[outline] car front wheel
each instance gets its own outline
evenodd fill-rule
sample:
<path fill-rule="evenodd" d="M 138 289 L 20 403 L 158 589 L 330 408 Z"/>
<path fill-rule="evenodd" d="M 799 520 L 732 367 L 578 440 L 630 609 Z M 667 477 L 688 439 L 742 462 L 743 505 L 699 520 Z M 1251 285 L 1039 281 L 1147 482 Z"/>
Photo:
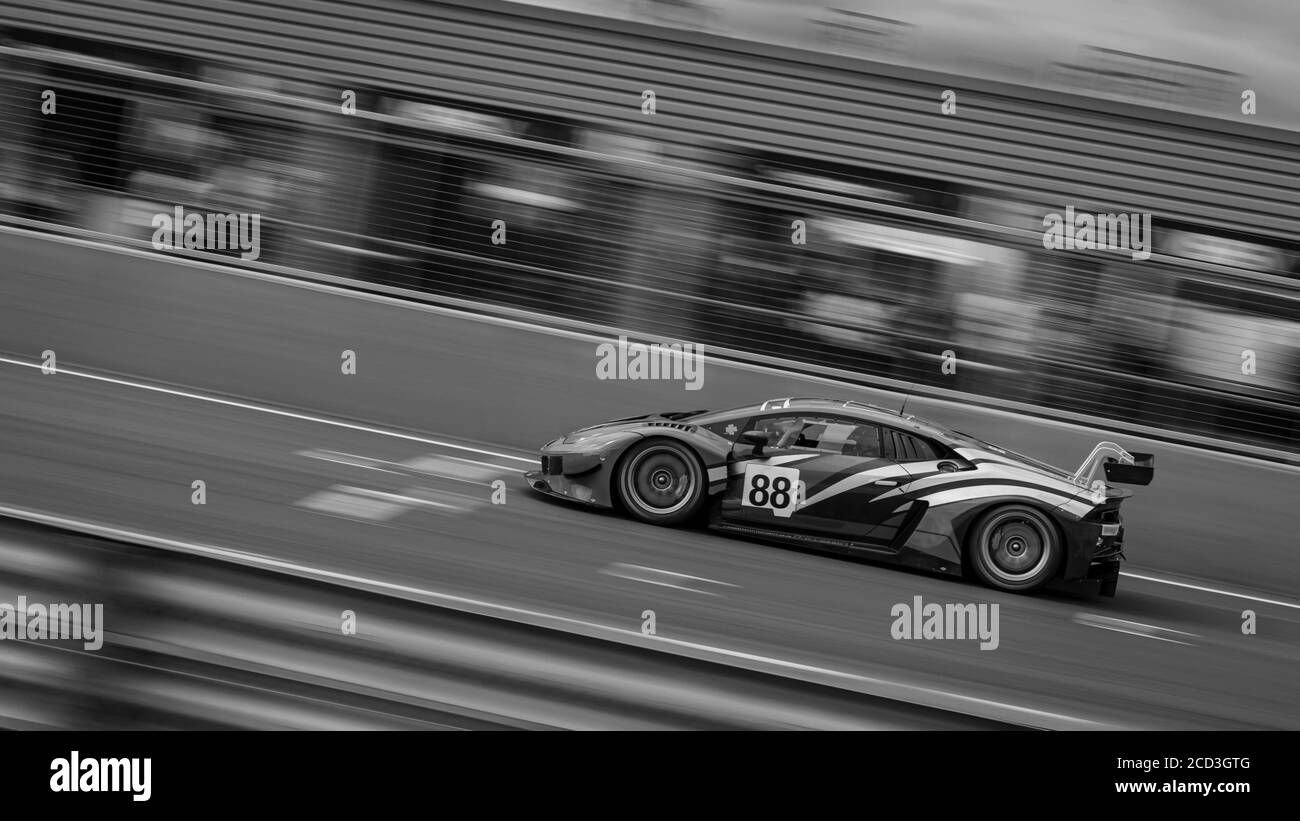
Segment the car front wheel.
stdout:
<path fill-rule="evenodd" d="M 629 512 L 639 520 L 657 525 L 672 526 L 685 523 L 698 515 L 706 503 L 707 489 L 704 469 L 697 456 L 686 446 L 670 440 L 650 440 L 634 446 L 621 461 L 617 479 L 620 498 Z"/>

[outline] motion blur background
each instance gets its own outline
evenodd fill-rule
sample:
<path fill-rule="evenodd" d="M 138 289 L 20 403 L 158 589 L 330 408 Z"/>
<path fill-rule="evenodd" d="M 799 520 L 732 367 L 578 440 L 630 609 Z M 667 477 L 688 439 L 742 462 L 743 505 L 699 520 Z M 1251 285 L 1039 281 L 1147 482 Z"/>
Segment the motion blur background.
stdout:
<path fill-rule="evenodd" d="M 196 16 L 176 4 L 135 1 L 110 4 L 64 2 L 6 9 L 2 206 L 6 215 L 145 242 L 153 214 L 173 209 L 261 214 L 263 262 L 382 285 L 517 307 L 736 350 L 1287 449 L 1296 441 L 1300 379 L 1299 228 L 1294 49 L 1285 34 L 1299 23 L 1294 5 L 961 2 L 791 3 L 752 0 L 514 3 L 267 4 L 220 1 Z M 1089 213 L 1151 213 L 1155 228 L 1152 260 L 1134 261 L 1126 253 L 1043 250 L 1043 217 L 1070 207 Z M 33 101 L 56 86 L 63 115 L 45 117 Z M 938 367 L 945 349 L 959 356 L 956 378 Z M 807 245 L 790 243 L 794 219 L 807 222 Z M 493 220 L 508 225 L 507 245 L 490 243 Z M 940 113 L 942 91 L 956 92 L 956 113 Z M 1258 114 L 1242 114 L 1244 91 L 1255 93 Z M 655 92 L 656 114 L 643 114 L 642 91 Z M 343 92 L 355 93 L 356 115 L 342 114 Z"/>
<path fill-rule="evenodd" d="M 1291 460 L 1300 440 L 1300 100 L 1294 93 L 1300 8 L 1289 2 L 1015 2 L 1011 0 L 634 0 L 313 2 L 213 0 L 202 8 L 150 0 L 52 0 L 38 4 L 0 2 L 0 219 L 13 226 L 147 249 L 153 214 L 185 210 L 261 215 L 261 270 L 305 278 L 337 276 L 357 288 L 494 312 L 700 343 L 711 353 L 881 386 L 1028 406 L 1045 415 L 1077 414 L 1189 436 L 1219 447 Z M 1149 261 L 1122 252 L 1045 251 L 1042 218 L 1070 206 L 1080 213 L 1151 213 L 1155 233 Z M 57 91 L 57 116 L 42 115 L 43 90 Z M 792 221 L 806 221 L 807 244 L 791 244 Z M 507 223 L 508 244 L 491 243 L 495 219 Z M 955 375 L 940 369 L 945 350 L 959 357 Z M 940 110 L 946 90 L 956 92 L 954 113 Z M 1248 89 L 1258 111 L 1242 113 Z M 246 266 L 232 250 L 220 261 Z"/>

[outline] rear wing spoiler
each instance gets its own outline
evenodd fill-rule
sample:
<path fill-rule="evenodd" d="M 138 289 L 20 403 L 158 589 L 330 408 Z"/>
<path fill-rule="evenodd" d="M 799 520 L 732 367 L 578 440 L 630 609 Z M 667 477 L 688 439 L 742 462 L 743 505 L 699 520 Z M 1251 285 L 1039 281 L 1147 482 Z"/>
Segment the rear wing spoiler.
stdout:
<path fill-rule="evenodd" d="M 1104 493 L 1105 484 L 1112 483 L 1146 486 L 1151 483 L 1154 473 L 1154 455 L 1149 453 L 1130 453 L 1113 442 L 1102 442 L 1097 444 L 1072 477 L 1072 481 L 1079 486 Z M 1094 479 L 1098 463 L 1102 465 L 1105 481 Z"/>

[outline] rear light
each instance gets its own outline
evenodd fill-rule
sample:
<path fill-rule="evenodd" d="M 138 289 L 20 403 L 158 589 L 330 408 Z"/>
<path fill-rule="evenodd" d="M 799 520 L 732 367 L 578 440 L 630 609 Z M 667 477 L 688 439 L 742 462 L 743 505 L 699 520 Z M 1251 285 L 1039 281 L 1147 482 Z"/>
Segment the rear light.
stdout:
<path fill-rule="evenodd" d="M 1085 521 L 1102 524 L 1104 526 L 1117 526 L 1122 524 L 1119 505 L 1113 503 L 1105 506 L 1093 508 L 1084 518 Z"/>

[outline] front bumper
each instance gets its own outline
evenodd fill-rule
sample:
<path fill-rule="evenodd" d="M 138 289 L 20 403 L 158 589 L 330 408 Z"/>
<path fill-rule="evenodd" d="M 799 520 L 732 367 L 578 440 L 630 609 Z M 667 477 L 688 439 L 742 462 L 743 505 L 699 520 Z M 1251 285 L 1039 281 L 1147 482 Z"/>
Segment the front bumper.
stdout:
<path fill-rule="evenodd" d="M 552 440 L 540 448 L 538 454 L 540 469 L 525 473 L 525 478 L 531 488 L 546 495 L 604 508 L 614 507 L 611 479 L 612 469 L 624 447 L 642 437 L 632 432 L 621 432 L 612 436 L 599 436 L 593 441 L 566 443 L 563 438 Z"/>
<path fill-rule="evenodd" d="M 541 471 L 532 471 L 524 473 L 524 478 L 532 489 L 543 494 L 572 501 L 603 507 L 609 507 L 608 500 L 602 499 L 594 485 L 580 479 L 595 479 L 594 475 L 584 476 L 578 479 L 560 475 L 550 475 Z"/>

